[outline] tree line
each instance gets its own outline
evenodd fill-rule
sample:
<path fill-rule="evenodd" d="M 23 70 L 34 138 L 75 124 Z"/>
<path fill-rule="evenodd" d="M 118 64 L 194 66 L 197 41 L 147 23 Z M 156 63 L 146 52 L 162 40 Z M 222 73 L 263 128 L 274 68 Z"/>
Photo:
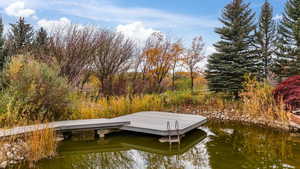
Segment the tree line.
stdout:
<path fill-rule="evenodd" d="M 215 29 L 215 32 L 220 36 L 220 40 L 214 44 L 216 52 L 209 57 L 207 66 L 206 75 L 210 89 L 219 92 L 226 92 L 238 96 L 239 92 L 243 89 L 243 83 L 245 80 L 245 74 L 250 74 L 259 80 L 274 79 L 280 81 L 287 77 L 300 74 L 300 0 L 287 0 L 282 17 L 279 21 L 275 20 L 273 14 L 273 6 L 266 0 L 261 8 L 260 15 L 256 23 L 255 14 L 250 7 L 250 3 L 248 3 L 243 0 L 232 0 L 223 10 L 223 14 L 219 19 L 223 26 Z"/>
<path fill-rule="evenodd" d="M 51 31 L 47 31 L 42 27 L 35 31 L 31 24 L 26 23 L 25 18 L 21 17 L 16 22 L 10 25 L 7 35 L 3 35 L 3 23 L 1 18 L 0 27 L 0 69 L 5 69 L 5 65 L 14 57 L 21 54 L 28 54 L 34 57 L 35 60 L 48 65 L 59 65 L 59 75 L 66 78 L 69 84 L 80 91 L 85 91 L 85 86 L 91 76 L 95 77 L 99 82 L 95 98 L 96 100 L 103 96 L 126 94 L 136 94 L 145 93 L 162 92 L 167 89 L 163 82 L 167 78 L 172 80 L 172 85 L 170 89 L 175 90 L 175 74 L 179 67 L 185 67 L 189 72 L 192 83 L 190 86 L 192 91 L 194 87 L 194 79 L 199 69 L 199 63 L 205 58 L 204 51 L 204 42 L 201 36 L 195 37 L 190 48 L 186 48 L 180 39 L 173 40 L 166 35 L 160 32 L 153 33 L 143 45 L 139 44 L 133 40 L 113 30 L 105 29 L 89 26 L 80 26 L 74 24 L 70 26 L 56 28 Z"/>

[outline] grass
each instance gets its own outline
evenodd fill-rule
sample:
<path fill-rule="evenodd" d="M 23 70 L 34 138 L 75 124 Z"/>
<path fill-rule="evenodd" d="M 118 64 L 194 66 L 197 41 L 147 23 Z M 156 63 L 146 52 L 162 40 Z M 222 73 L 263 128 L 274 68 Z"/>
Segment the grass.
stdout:
<path fill-rule="evenodd" d="M 26 138 L 25 136 L 25 141 L 28 148 L 28 152 L 27 161 L 32 162 L 36 162 L 40 160 L 40 159 L 47 158 L 55 156 L 56 152 L 57 144 L 56 140 L 56 136 L 55 131 L 51 128 L 46 128 L 46 129 L 34 131 L 34 132 L 27 134 Z"/>
<path fill-rule="evenodd" d="M 241 93 L 242 106 L 240 112 L 244 114 L 248 114 L 250 117 L 254 119 L 259 118 L 263 118 L 270 121 L 274 121 L 287 122 L 288 120 L 288 115 L 285 104 L 282 101 L 278 103 L 275 100 L 272 93 L 274 89 L 273 88 L 273 87 L 266 82 L 259 82 L 254 79 L 252 79 L 248 77 L 246 83 L 244 84 L 245 88 L 244 92 Z"/>

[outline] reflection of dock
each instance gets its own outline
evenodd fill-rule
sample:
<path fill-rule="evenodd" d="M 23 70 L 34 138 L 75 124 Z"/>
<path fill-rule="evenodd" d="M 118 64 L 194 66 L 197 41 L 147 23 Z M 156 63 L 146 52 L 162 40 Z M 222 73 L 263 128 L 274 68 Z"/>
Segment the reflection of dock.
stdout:
<path fill-rule="evenodd" d="M 133 149 L 151 153 L 166 155 L 175 155 L 182 154 L 186 152 L 197 144 L 201 141 L 206 137 L 206 133 L 201 130 L 193 130 L 185 137 L 182 139 L 181 144 L 175 145 L 170 147 L 168 143 L 163 143 L 157 142 L 158 137 L 153 135 L 149 135 L 145 134 L 141 135 L 137 133 L 127 132 L 111 133 L 106 139 L 98 141 L 67 141 L 62 143 L 60 150 L 62 155 L 70 154 L 82 154 L 112 152 L 127 151 Z"/>
<path fill-rule="evenodd" d="M 58 132 L 66 133 L 67 132 L 78 131 L 95 130 L 101 136 L 108 133 L 110 129 L 117 129 L 142 133 L 151 134 L 159 136 L 180 136 L 192 130 L 197 128 L 206 122 L 207 120 L 205 117 L 197 115 L 179 114 L 175 113 L 159 112 L 140 112 L 115 118 L 109 119 L 102 119 L 80 120 L 75 120 L 54 122 L 47 124 L 17 127 L 15 128 L 4 130 L 0 130 L 0 137 L 5 137 L 14 135 L 18 135 L 32 132 L 48 128 L 52 128 Z"/>

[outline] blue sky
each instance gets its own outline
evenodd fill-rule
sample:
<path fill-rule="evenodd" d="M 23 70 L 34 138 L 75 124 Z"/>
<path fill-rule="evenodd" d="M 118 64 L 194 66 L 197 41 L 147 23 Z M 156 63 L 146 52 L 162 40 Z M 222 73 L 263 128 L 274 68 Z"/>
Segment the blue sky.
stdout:
<path fill-rule="evenodd" d="M 55 25 L 66 25 L 73 23 L 83 25 L 96 25 L 100 27 L 115 29 L 128 35 L 129 37 L 143 40 L 154 31 L 160 31 L 176 38 L 182 38 L 184 42 L 188 44 L 193 37 L 202 35 L 209 49 L 206 50 L 212 50 L 211 45 L 218 40 L 218 35 L 214 33 L 214 28 L 220 26 L 218 19 L 225 5 L 232 0 L 141 0 L 0 0 L 0 11 L 7 28 L 9 23 L 15 22 L 18 16 L 25 16 L 28 21 L 36 27 L 43 26 L 50 30 Z M 277 19 L 281 16 L 286 0 L 268 0 L 274 6 L 274 18 Z M 264 0 L 248 0 L 251 4 L 252 9 L 257 13 L 257 17 Z"/>

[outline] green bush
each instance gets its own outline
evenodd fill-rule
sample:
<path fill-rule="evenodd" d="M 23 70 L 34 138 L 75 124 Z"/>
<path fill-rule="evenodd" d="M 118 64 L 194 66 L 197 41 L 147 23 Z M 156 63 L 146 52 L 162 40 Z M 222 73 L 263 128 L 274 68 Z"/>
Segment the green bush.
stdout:
<path fill-rule="evenodd" d="M 62 119 L 66 118 L 67 115 L 71 106 L 72 101 L 70 97 L 70 90 L 67 83 L 67 80 L 59 75 L 58 67 L 51 67 L 45 63 L 41 63 L 33 59 L 29 56 L 15 56 L 7 66 L 5 70 L 2 73 L 2 84 L 5 84 L 5 88 L 3 88 L 1 92 L 0 109 L 1 116 L 0 116 L 2 124 L 8 125 L 16 123 L 25 123 L 36 120 L 43 121 L 48 121 Z"/>

